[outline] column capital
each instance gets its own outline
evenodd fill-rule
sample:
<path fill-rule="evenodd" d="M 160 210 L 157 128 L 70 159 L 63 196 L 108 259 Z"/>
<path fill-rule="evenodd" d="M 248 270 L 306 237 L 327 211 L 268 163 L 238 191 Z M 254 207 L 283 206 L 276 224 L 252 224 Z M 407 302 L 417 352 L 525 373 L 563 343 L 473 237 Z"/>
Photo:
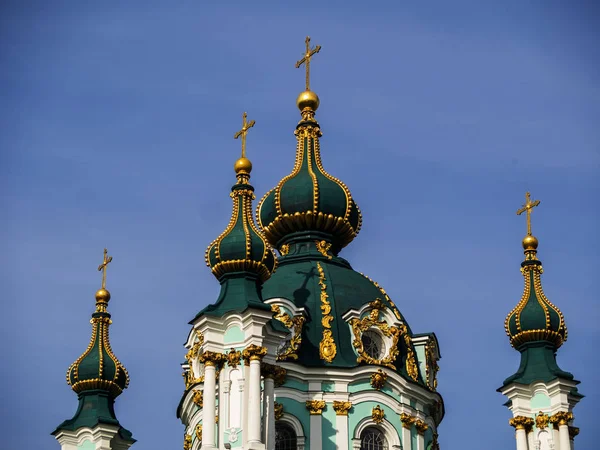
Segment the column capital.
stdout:
<path fill-rule="evenodd" d="M 423 420 L 417 419 L 415 422 L 415 424 L 417 431 L 420 435 L 422 435 L 426 432 L 429 427 L 429 425 L 425 422 Z"/>
<path fill-rule="evenodd" d="M 551 423 L 556 427 L 563 425 L 568 425 L 568 422 L 572 421 L 574 417 L 572 412 L 568 412 L 562 411 L 556 413 L 549 418 L 550 423 Z"/>
<path fill-rule="evenodd" d="M 579 434 L 580 430 L 578 427 L 570 426 L 569 427 L 569 436 L 572 441 L 578 434 Z"/>
<path fill-rule="evenodd" d="M 212 366 L 216 367 L 222 365 L 225 360 L 225 355 L 216 352 L 206 351 L 199 356 L 199 361 L 207 366 Z"/>
<path fill-rule="evenodd" d="M 409 414 L 405 413 L 401 413 L 400 415 L 400 419 L 403 427 L 407 429 L 411 429 L 413 424 L 414 424 L 417 419 Z"/>
<path fill-rule="evenodd" d="M 308 400 L 305 402 L 306 406 L 306 407 L 309 411 L 311 416 L 312 415 L 321 415 L 326 406 L 325 401 L 321 400 Z"/>
<path fill-rule="evenodd" d="M 264 378 L 266 378 L 275 379 L 277 366 L 276 366 L 272 364 L 262 362 L 261 365 L 261 373 Z"/>
<path fill-rule="evenodd" d="M 283 408 L 283 404 L 276 402 L 274 402 L 274 412 L 275 420 L 280 420 L 284 413 Z"/>
<path fill-rule="evenodd" d="M 352 403 L 349 401 L 333 401 L 333 406 L 334 410 L 338 416 L 347 416 L 349 412 L 349 411 L 352 407 Z"/>
<path fill-rule="evenodd" d="M 254 360 L 261 361 L 267 353 L 266 347 L 250 344 L 247 348 L 243 350 L 242 355 L 246 364 L 248 364 Z"/>
<path fill-rule="evenodd" d="M 527 432 L 531 431 L 532 428 L 534 423 L 533 419 L 528 417 L 522 416 L 515 416 L 509 420 L 509 425 L 514 427 L 517 430 L 522 429 L 526 431 Z"/>

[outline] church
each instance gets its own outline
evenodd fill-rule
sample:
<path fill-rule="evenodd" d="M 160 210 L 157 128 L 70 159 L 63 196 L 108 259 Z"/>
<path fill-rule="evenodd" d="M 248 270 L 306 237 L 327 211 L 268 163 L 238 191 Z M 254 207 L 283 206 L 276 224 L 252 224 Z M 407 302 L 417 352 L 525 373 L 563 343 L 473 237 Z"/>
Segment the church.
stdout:
<path fill-rule="evenodd" d="M 433 330 L 413 330 L 383 286 L 369 276 L 358 272 L 339 253 L 360 234 L 362 213 L 348 186 L 328 172 L 321 159 L 321 127 L 317 119 L 320 98 L 310 87 L 311 63 L 321 46 L 312 47 L 306 37 L 304 57 L 295 64 L 306 71 L 305 89 L 295 100 L 301 117 L 295 127 L 296 151 L 290 174 L 284 173 L 275 187 L 257 198 L 251 183 L 252 164 L 247 155 L 247 139 L 256 122 L 243 113 L 241 130 L 234 137 L 241 140 L 241 157 L 235 161 L 231 192 L 232 211 L 228 226 L 206 248 L 205 262 L 220 285 L 220 295 L 190 320 L 185 338 L 185 359 L 182 363 L 182 394 L 175 413 L 185 428 L 180 442 L 183 449 L 303 450 L 439 450 L 438 428 L 444 417 L 443 385 L 438 387 L 437 376 L 443 343 L 439 343 Z M 582 398 L 573 375 L 557 366 L 556 353 L 568 337 L 563 313 L 546 296 L 542 288 L 542 264 L 537 255 L 538 241 L 532 233 L 531 213 L 540 204 L 527 193 L 523 207 L 516 214 L 526 216 L 527 232 L 522 242 L 524 255 L 520 268 L 525 282 L 521 299 L 504 320 L 509 343 L 520 355 L 520 364 L 498 389 L 506 397 L 517 450 L 572 450 L 578 430 L 574 425 L 573 409 Z M 115 399 L 129 386 L 129 375 L 108 342 L 111 317 L 107 307 L 112 296 L 106 286 L 106 272 L 112 259 L 105 248 L 101 265 L 102 281 L 91 320 L 92 334 L 88 347 L 68 369 L 66 381 L 77 394 L 79 403 L 74 416 L 64 421 L 52 432 L 63 450 L 126 450 L 135 443 L 134 434 L 119 423 L 114 410 Z"/>

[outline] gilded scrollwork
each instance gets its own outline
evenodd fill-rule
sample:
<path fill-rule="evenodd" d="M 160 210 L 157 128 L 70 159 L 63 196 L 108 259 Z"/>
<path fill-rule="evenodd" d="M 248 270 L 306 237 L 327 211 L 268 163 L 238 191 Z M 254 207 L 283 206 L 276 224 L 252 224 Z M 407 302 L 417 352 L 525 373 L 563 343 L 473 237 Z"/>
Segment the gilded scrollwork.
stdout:
<path fill-rule="evenodd" d="M 196 329 L 195 332 L 194 343 L 185 356 L 188 368 L 182 375 L 183 376 L 186 390 L 196 383 L 200 383 L 204 381 L 204 377 L 202 373 L 197 373 L 194 369 L 194 361 L 199 359 L 201 347 L 204 343 L 204 337 L 201 331 Z"/>
<path fill-rule="evenodd" d="M 275 420 L 280 420 L 283 416 L 284 413 L 283 408 L 283 404 L 276 402 L 274 402 L 274 412 Z"/>
<path fill-rule="evenodd" d="M 400 331 L 404 338 L 407 353 L 406 357 L 406 361 L 405 365 L 407 373 L 414 381 L 418 381 L 418 369 L 415 354 L 412 347 L 412 340 L 407 328 L 406 324 L 400 324 Z"/>
<path fill-rule="evenodd" d="M 319 348 L 320 352 L 320 358 L 329 363 L 331 363 L 335 357 L 337 352 L 337 348 L 332 335 L 331 324 L 334 318 L 331 312 L 332 308 L 330 303 L 328 300 L 328 295 L 326 291 L 327 287 L 325 283 L 326 279 L 324 271 L 320 263 L 317 262 L 317 268 L 319 273 L 320 299 L 321 303 L 320 307 L 322 312 L 322 318 L 321 322 L 323 327 L 323 333 Z"/>
<path fill-rule="evenodd" d="M 283 311 L 281 307 L 277 305 L 271 305 L 271 309 L 275 314 L 274 318 L 282 323 L 291 330 L 292 336 L 286 346 L 279 351 L 276 359 L 279 361 L 283 361 L 292 359 L 295 360 L 299 358 L 297 352 L 300 346 L 302 339 L 302 330 L 305 319 L 303 316 L 294 316 L 293 319 L 290 315 Z"/>
<path fill-rule="evenodd" d="M 290 249 L 290 245 L 288 244 L 284 244 L 280 246 L 279 251 L 282 256 L 284 256 L 288 254 Z"/>
<path fill-rule="evenodd" d="M 539 429 L 544 429 L 548 427 L 549 421 L 549 416 L 541 411 L 540 411 L 536 417 L 535 419 L 536 427 Z"/>
<path fill-rule="evenodd" d="M 423 420 L 417 419 L 415 422 L 415 426 L 417 430 L 418 434 L 422 435 L 426 432 L 429 427 L 429 425 L 425 422 Z"/>
<path fill-rule="evenodd" d="M 380 320 L 381 311 L 385 309 L 384 303 L 380 299 L 376 299 L 370 303 L 371 309 L 368 315 L 361 319 L 355 318 L 351 319 L 350 323 L 354 337 L 353 344 L 358 354 L 357 363 L 364 362 L 370 364 L 382 365 L 394 369 L 394 363 L 399 353 L 397 346 L 400 336 L 400 330 L 394 326 L 389 326 L 385 320 Z M 376 359 L 369 355 L 364 348 L 362 338 L 362 333 L 372 327 L 378 328 L 383 335 L 392 339 L 388 354 L 380 359 Z"/>
<path fill-rule="evenodd" d="M 194 404 L 201 408 L 203 407 L 203 392 L 200 390 L 196 390 L 193 395 L 192 400 Z"/>
<path fill-rule="evenodd" d="M 183 450 L 191 450 L 192 444 L 192 436 L 187 434 L 188 433 L 184 433 L 184 439 L 183 446 Z"/>
<path fill-rule="evenodd" d="M 316 248 L 319 252 L 320 253 L 328 259 L 332 259 L 332 255 L 329 254 L 329 251 L 332 245 L 332 244 L 325 241 L 326 240 L 323 240 L 319 241 L 315 241 Z"/>
<path fill-rule="evenodd" d="M 375 423 L 379 424 L 383 422 L 385 416 L 385 412 L 384 411 L 380 406 L 381 405 L 378 405 L 372 409 L 372 418 Z"/>
<path fill-rule="evenodd" d="M 425 348 L 426 362 L 426 375 L 427 383 L 430 389 L 435 392 L 437 388 L 437 374 L 439 370 L 439 366 L 436 360 L 435 353 L 435 345 L 432 340 L 426 344 Z"/>
<path fill-rule="evenodd" d="M 409 414 L 405 413 L 401 413 L 400 415 L 400 419 L 403 427 L 407 429 L 411 429 L 413 424 L 417 421 L 416 417 L 412 416 Z"/>
<path fill-rule="evenodd" d="M 195 429 L 195 433 L 196 437 L 199 441 L 202 441 L 202 431 L 203 429 L 202 424 L 197 424 Z"/>
<path fill-rule="evenodd" d="M 233 368 L 235 368 L 240 364 L 241 356 L 242 358 L 242 353 L 238 351 L 237 351 L 232 347 L 229 352 L 226 356 L 228 365 Z"/>
<path fill-rule="evenodd" d="M 370 377 L 370 383 L 373 388 L 379 390 L 381 390 L 384 386 L 387 380 L 388 376 L 382 369 L 378 369 L 378 371 L 373 373 Z"/>

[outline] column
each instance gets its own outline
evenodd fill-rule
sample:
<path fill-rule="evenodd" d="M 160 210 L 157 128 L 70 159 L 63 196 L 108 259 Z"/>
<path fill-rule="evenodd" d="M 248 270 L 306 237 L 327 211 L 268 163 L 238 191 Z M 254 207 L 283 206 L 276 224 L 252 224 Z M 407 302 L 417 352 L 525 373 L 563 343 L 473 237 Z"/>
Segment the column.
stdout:
<path fill-rule="evenodd" d="M 339 450 L 348 450 L 348 413 L 352 406 L 352 403 L 348 401 L 334 401 L 333 405 L 336 415 L 336 448 Z"/>
<path fill-rule="evenodd" d="M 247 407 L 248 403 L 248 397 L 249 375 L 249 361 L 244 363 L 244 370 L 243 374 L 244 378 L 240 382 L 239 388 L 240 388 L 242 395 L 241 428 L 242 426 L 242 444 L 244 448 L 247 444 L 248 438 L 248 411 Z"/>
<path fill-rule="evenodd" d="M 417 440 L 417 450 L 425 450 L 425 442 L 424 435 L 427 430 L 430 427 L 422 420 L 418 419 L 415 421 L 415 425 L 418 433 Z"/>
<path fill-rule="evenodd" d="M 202 426 L 202 449 L 208 449 L 216 448 L 216 437 L 215 433 L 216 423 L 215 417 L 216 403 L 216 367 L 222 363 L 224 358 L 222 354 L 206 351 L 199 358 L 200 362 L 204 363 L 204 378 L 203 400 L 204 404 L 202 412 L 203 416 Z"/>
<path fill-rule="evenodd" d="M 219 443 L 225 443 L 225 431 L 229 426 L 228 422 L 229 420 L 229 393 L 231 381 L 226 380 L 226 371 L 227 370 L 223 369 L 220 371 L 219 382 Z"/>
<path fill-rule="evenodd" d="M 322 450 L 322 413 L 325 406 L 325 401 L 321 400 L 306 400 L 306 406 L 310 414 L 310 450 Z"/>
<path fill-rule="evenodd" d="M 550 417 L 550 421 L 553 425 L 555 429 L 558 428 L 559 448 L 558 450 L 571 450 L 570 440 L 569 433 L 569 428 L 568 423 L 573 420 L 573 414 L 569 412 L 562 411 L 557 413 Z"/>
<path fill-rule="evenodd" d="M 515 428 L 516 432 L 516 438 L 517 450 L 530 450 L 528 443 L 527 432 L 526 430 L 531 428 L 534 422 L 532 418 L 530 418 L 523 416 L 515 416 L 509 420 L 509 424 Z"/>
<path fill-rule="evenodd" d="M 579 433 L 579 427 L 569 426 L 569 434 L 570 440 L 571 450 L 573 450 L 575 449 L 574 444 L 574 439 Z"/>
<path fill-rule="evenodd" d="M 416 418 L 410 415 L 405 413 L 401 413 L 400 418 L 402 425 L 402 442 L 403 450 L 412 450 L 412 441 L 411 430 L 413 425 L 416 421 Z"/>
<path fill-rule="evenodd" d="M 247 415 L 248 413 L 247 448 L 252 449 L 257 449 L 264 448 L 264 444 L 261 440 L 261 359 L 265 356 L 267 351 L 265 347 L 262 347 L 252 344 L 244 350 L 243 354 L 244 360 L 249 362 L 249 373 L 247 385 L 248 392 Z"/>
<path fill-rule="evenodd" d="M 262 367 L 262 371 L 264 379 L 263 410 L 263 440 L 267 450 L 275 450 L 275 419 L 274 404 L 275 366 L 269 364 L 263 363 Z"/>

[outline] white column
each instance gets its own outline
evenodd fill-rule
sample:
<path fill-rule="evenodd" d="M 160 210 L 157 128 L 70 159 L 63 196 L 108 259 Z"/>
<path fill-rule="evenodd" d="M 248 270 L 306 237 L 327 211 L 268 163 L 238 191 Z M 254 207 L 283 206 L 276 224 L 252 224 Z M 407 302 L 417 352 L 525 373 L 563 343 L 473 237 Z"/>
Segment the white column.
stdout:
<path fill-rule="evenodd" d="M 402 430 L 402 446 L 403 450 L 413 450 L 412 447 L 411 429 L 414 422 L 414 418 L 404 414 L 401 414 Z"/>
<path fill-rule="evenodd" d="M 534 437 L 534 433 L 532 428 L 530 428 L 525 431 L 527 432 L 528 446 L 529 450 L 534 450 L 535 448 Z"/>
<path fill-rule="evenodd" d="M 214 361 L 205 360 L 204 378 L 205 376 L 203 399 L 204 404 L 203 408 L 202 449 L 208 449 L 215 448 L 216 444 L 215 439 L 215 418 L 216 396 L 216 369 Z"/>
<path fill-rule="evenodd" d="M 417 450 L 425 450 L 425 444 L 424 435 L 425 434 L 419 433 L 417 435 Z"/>
<path fill-rule="evenodd" d="M 559 434 L 560 446 L 560 450 L 571 450 L 570 441 L 568 426 L 567 424 L 560 423 L 559 426 Z"/>
<path fill-rule="evenodd" d="M 248 439 L 248 403 L 249 395 L 248 397 L 249 385 L 249 365 L 244 365 L 243 379 L 240 382 L 240 389 L 242 392 L 242 409 L 241 416 L 242 438 L 242 444 L 245 449 Z"/>
<path fill-rule="evenodd" d="M 322 442 L 323 438 L 322 433 L 322 414 L 310 414 L 310 450 L 322 450 Z"/>
<path fill-rule="evenodd" d="M 274 402 L 274 373 L 267 373 L 264 379 L 263 412 L 263 425 L 264 441 L 267 450 L 275 450 L 275 425 Z"/>
<path fill-rule="evenodd" d="M 559 434 L 558 425 L 553 425 L 552 434 L 552 441 L 554 446 L 554 450 L 560 450 L 560 439 Z"/>
<path fill-rule="evenodd" d="M 517 450 L 529 450 L 528 448 L 528 444 L 526 432 L 524 428 L 522 427 L 517 427 L 516 432 L 516 436 Z"/>
<path fill-rule="evenodd" d="M 336 450 L 348 450 L 348 417 L 347 413 L 345 414 L 336 414 Z"/>
<path fill-rule="evenodd" d="M 219 428 L 218 426 L 219 433 L 218 440 L 220 449 L 221 447 L 222 449 L 225 442 L 225 431 L 228 427 L 229 413 L 229 391 L 231 382 L 226 379 L 226 371 L 224 367 L 220 372 L 219 381 Z"/>
<path fill-rule="evenodd" d="M 261 361 L 259 357 L 251 357 L 250 360 L 249 370 L 248 403 L 248 444 L 254 448 L 256 447 L 252 444 L 261 444 L 261 375 L 260 371 Z"/>

